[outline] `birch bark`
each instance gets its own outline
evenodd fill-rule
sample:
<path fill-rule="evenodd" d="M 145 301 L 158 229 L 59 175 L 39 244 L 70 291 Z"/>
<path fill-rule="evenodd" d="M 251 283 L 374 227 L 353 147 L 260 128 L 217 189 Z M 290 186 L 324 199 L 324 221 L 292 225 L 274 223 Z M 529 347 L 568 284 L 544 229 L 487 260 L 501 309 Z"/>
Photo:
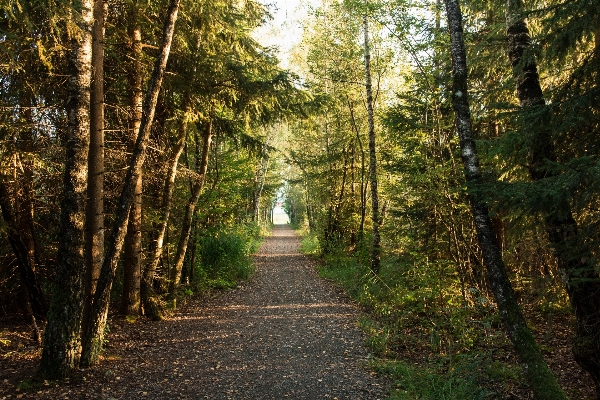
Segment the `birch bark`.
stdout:
<path fill-rule="evenodd" d="M 363 20 L 364 35 L 365 71 L 365 83 L 367 99 L 368 124 L 369 130 L 369 172 L 371 191 L 372 219 L 373 231 L 373 244 L 371 260 L 371 271 L 375 274 L 379 274 L 381 253 L 380 242 L 380 234 L 379 230 L 380 226 L 379 206 L 378 185 L 377 168 L 376 145 L 376 138 L 374 122 L 373 95 L 372 91 L 369 34 L 368 17 L 364 15 Z"/>
<path fill-rule="evenodd" d="M 469 192 L 469 199 L 479 242 L 488 275 L 488 281 L 494 296 L 507 334 L 514 346 L 525 374 L 528 383 L 536 399 L 567 399 L 546 363 L 527 325 L 517 301 L 503 262 L 500 249 L 496 240 L 488 209 L 484 201 Z M 481 174 L 478 156 L 472 129 L 467 87 L 467 68 L 461 11 L 457 0 L 445 0 L 447 18 L 450 33 L 453 74 L 452 102 L 455 113 L 455 124 L 459 133 L 461 153 L 467 185 L 470 189 L 480 181 Z"/>

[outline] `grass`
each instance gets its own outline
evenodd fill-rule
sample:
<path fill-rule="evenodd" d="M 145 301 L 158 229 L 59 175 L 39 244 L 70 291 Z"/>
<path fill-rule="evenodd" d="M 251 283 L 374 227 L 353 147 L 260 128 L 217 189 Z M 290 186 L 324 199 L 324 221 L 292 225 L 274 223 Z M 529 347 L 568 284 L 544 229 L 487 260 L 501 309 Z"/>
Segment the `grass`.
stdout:
<path fill-rule="evenodd" d="M 442 262 L 435 264 L 419 258 L 418 254 L 403 258 L 383 258 L 379 277 L 369 271 L 369 253 L 358 248 L 350 255 L 345 249 L 333 250 L 321 257 L 324 261 L 320 268 L 320 275 L 342 286 L 349 295 L 367 310 L 360 319 L 359 325 L 368 335 L 367 343 L 375 357 L 372 367 L 379 372 L 387 375 L 396 383 L 390 399 L 439 399 L 457 400 L 502 398 L 503 394 L 523 385 L 521 369 L 516 365 L 493 360 L 506 341 L 492 303 L 475 290 L 464 292 L 453 266 Z M 320 247 L 316 235 L 304 234 L 301 247 L 305 253 L 319 255 Z"/>
<path fill-rule="evenodd" d="M 488 389 L 481 387 L 472 373 L 472 368 L 458 368 L 454 367 L 444 372 L 437 372 L 428 367 L 423 367 L 411 365 L 398 361 L 378 361 L 373 364 L 373 368 L 377 371 L 392 377 L 396 384 L 390 395 L 389 400 L 412 400 L 416 399 L 427 400 L 476 400 L 493 398 L 496 394 Z"/>

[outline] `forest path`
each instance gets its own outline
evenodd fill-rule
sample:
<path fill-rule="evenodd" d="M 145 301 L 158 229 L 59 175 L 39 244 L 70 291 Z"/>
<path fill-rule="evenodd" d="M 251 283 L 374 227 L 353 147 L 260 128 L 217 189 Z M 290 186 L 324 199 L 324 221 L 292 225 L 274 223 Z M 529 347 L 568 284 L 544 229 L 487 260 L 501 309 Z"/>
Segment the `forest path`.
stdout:
<path fill-rule="evenodd" d="M 386 385 L 382 379 L 369 372 L 364 365 L 368 355 L 363 345 L 364 336 L 355 323 L 359 313 L 358 309 L 327 282 L 317 277 L 312 259 L 298 253 L 299 237 L 288 226 L 275 226 L 273 235 L 266 239 L 255 258 L 257 271 L 251 281 L 232 291 L 209 298 L 199 299 L 172 318 L 160 322 L 120 323 L 112 327 L 105 359 L 99 366 L 85 372 L 85 380 L 62 388 L 52 388 L 37 394 L 36 398 L 155 399 L 384 399 Z"/>

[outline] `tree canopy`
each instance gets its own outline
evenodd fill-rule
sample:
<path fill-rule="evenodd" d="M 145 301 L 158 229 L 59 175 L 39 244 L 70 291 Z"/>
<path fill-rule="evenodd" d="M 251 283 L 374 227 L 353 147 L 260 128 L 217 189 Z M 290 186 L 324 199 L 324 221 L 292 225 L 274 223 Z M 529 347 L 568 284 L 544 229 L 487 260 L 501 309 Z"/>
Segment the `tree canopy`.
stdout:
<path fill-rule="evenodd" d="M 445 365 L 488 346 L 503 328 L 517 350 L 532 315 L 540 313 L 550 320 L 559 311 L 573 320 L 573 356 L 600 393 L 599 230 L 600 31 L 597 0 L 475 2 L 404 0 L 325 0 L 302 5 L 308 11 L 284 69 L 277 48 L 264 45 L 256 30 L 271 23 L 273 7 L 256 0 L 67 1 L 0 1 L 0 205 L 3 217 L 0 227 L 0 306 L 19 306 L 44 347 L 40 377 L 61 378 L 99 361 L 110 306 L 128 314 L 163 319 L 187 292 L 232 287 L 252 272 L 248 257 L 270 225 L 274 206 L 282 201 L 293 225 L 303 232 L 307 250 L 325 260 L 324 274 L 341 281 L 373 314 L 378 355 L 392 357 L 406 347 L 425 348 Z M 557 399 L 565 395 L 555 383 L 539 382 L 529 354 L 518 353 L 535 398 L 551 398 L 539 388 L 551 385 Z M 541 355 L 535 334 L 526 333 L 532 349 Z M 501 361 L 488 354 L 485 365 Z"/>

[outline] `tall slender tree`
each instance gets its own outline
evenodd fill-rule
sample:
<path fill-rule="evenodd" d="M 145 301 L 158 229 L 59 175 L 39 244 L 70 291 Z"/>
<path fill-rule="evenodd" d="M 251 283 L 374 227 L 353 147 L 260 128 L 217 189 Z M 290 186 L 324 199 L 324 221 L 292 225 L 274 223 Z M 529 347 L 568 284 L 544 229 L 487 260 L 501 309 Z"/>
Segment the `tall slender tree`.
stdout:
<path fill-rule="evenodd" d="M 93 12 L 94 20 L 92 34 L 92 73 L 90 111 L 90 144 L 88 156 L 88 191 L 86 209 L 86 274 L 84 288 L 84 304 L 82 321 L 84 325 L 89 318 L 92 301 L 100 271 L 104 252 L 104 118 L 104 50 L 105 18 L 107 11 L 107 4 L 105 0 L 95 0 Z M 83 330 L 87 329 L 83 325 Z"/>
<path fill-rule="evenodd" d="M 170 293 L 173 294 L 175 289 L 180 283 L 184 259 L 191 232 L 193 218 L 197 204 L 205 184 L 208 165 L 210 148 L 213 135 L 213 124 L 211 120 L 204 124 L 204 130 L 202 136 L 202 151 L 201 162 L 198 170 L 198 174 L 194 182 L 190 198 L 187 203 L 183 224 L 177 246 L 177 251 L 170 278 Z"/>
<path fill-rule="evenodd" d="M 125 235 L 128 217 L 134 197 L 136 184 L 144 162 L 157 102 L 169 55 L 179 8 L 180 0 L 170 0 L 166 15 L 161 45 L 149 85 L 142 112 L 142 119 L 128 170 L 118 203 L 110 242 L 104 260 L 99 278 L 87 331 L 83 333 L 82 342 L 82 354 L 81 365 L 88 366 L 96 363 L 102 348 L 105 328 L 107 321 L 110 293 Z"/>
<path fill-rule="evenodd" d="M 380 269 L 381 248 L 380 241 L 380 219 L 378 183 L 377 170 L 377 156 L 375 126 L 374 119 L 373 94 L 371 76 L 371 60 L 369 40 L 369 29 L 368 18 L 365 14 L 363 18 L 364 42 L 365 81 L 369 139 L 369 175 L 371 191 L 371 199 L 373 234 L 373 244 L 371 260 L 371 269 L 373 273 L 378 274 Z"/>
<path fill-rule="evenodd" d="M 507 274 L 485 201 L 479 196 L 473 194 L 472 190 L 481 180 L 482 176 L 473 134 L 467 87 L 467 65 L 463 29 L 462 16 L 458 0 L 445 0 L 446 11 L 451 41 L 452 67 L 453 84 L 452 89 L 452 102 L 455 113 L 455 124 L 458 130 L 465 177 L 470 190 L 469 200 L 475 224 L 479 244 L 488 274 L 488 281 L 494 295 L 506 332 L 514 346 L 525 373 L 527 381 L 536 399 L 567 399 L 546 363 L 523 316 Z"/>
<path fill-rule="evenodd" d="M 123 289 L 121 312 L 127 315 L 138 315 L 141 311 L 141 301 L 140 294 L 142 270 L 141 250 L 142 234 L 142 170 L 140 172 L 135 183 L 133 201 L 130 212 L 124 246 L 124 266 Z M 130 96 L 129 141 L 128 145 L 129 151 L 133 151 L 137 134 L 138 134 L 142 118 L 143 96 L 142 86 L 143 82 L 142 59 L 142 32 L 140 24 L 141 13 L 140 6 L 136 0 L 132 6 L 129 21 L 130 51 L 131 59 L 129 63 L 128 80 Z"/>

